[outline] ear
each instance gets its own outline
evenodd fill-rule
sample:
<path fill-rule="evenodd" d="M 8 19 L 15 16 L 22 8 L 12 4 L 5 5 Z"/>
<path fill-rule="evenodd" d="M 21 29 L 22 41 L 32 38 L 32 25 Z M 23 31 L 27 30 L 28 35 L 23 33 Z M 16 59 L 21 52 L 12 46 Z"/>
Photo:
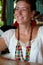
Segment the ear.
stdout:
<path fill-rule="evenodd" d="M 35 11 L 32 11 L 31 16 L 33 18 L 35 14 Z"/>

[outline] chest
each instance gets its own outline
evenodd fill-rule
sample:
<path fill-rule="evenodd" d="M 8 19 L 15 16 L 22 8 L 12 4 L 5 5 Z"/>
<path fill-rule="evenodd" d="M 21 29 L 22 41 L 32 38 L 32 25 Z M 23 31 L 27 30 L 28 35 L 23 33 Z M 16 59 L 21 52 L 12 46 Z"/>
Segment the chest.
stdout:
<path fill-rule="evenodd" d="M 37 32 L 32 32 L 32 34 L 28 33 L 27 34 L 23 33 L 20 33 L 19 38 L 19 40 L 23 42 L 24 43 L 28 42 L 28 40 L 29 42 L 31 37 L 31 40 L 35 39 L 37 34 Z M 15 35 L 18 40 L 18 34 L 15 34 Z"/>
<path fill-rule="evenodd" d="M 33 60 L 36 59 L 36 56 L 37 56 L 39 50 L 38 44 L 39 42 L 38 41 L 36 42 L 34 41 L 34 42 L 33 41 L 31 46 L 31 50 L 30 50 L 30 61 L 32 58 Z M 13 42 L 13 46 L 12 43 L 10 43 L 9 49 L 10 48 L 10 51 L 12 55 L 11 55 L 13 58 L 15 58 L 15 50 L 16 50 L 16 45 L 18 44 L 16 43 L 17 41 L 15 42 L 15 40 L 13 38 L 11 42 Z M 23 57 L 25 58 L 26 55 L 26 47 L 25 46 L 22 46 Z M 36 44 L 34 45 L 34 43 Z M 35 54 L 35 57 L 34 57 Z M 33 52 L 35 52 L 33 53 Z M 15 43 L 16 43 L 16 44 Z M 37 53 L 36 53 L 37 52 Z"/>

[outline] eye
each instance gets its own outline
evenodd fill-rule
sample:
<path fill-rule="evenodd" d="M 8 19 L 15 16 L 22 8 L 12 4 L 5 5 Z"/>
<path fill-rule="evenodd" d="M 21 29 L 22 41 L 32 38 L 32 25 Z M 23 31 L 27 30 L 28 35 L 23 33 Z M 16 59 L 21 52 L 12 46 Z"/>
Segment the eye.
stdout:
<path fill-rule="evenodd" d="M 28 9 L 26 8 L 21 9 L 24 11 L 28 11 Z"/>
<path fill-rule="evenodd" d="M 26 8 L 21 9 L 24 11 L 26 11 Z"/>
<path fill-rule="evenodd" d="M 16 10 L 18 10 L 17 6 L 15 9 Z"/>

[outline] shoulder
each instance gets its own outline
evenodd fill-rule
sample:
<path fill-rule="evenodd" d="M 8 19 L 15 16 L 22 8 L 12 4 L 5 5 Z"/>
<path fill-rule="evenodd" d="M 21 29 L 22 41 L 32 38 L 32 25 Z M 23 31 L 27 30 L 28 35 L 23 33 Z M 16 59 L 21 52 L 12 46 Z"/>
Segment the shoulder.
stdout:
<path fill-rule="evenodd" d="M 14 32 L 14 29 L 10 29 L 6 31 L 5 32 L 5 33 L 10 32 Z"/>
<path fill-rule="evenodd" d="M 39 30 L 39 26 L 34 26 L 33 29 L 33 35 L 37 35 L 37 34 Z"/>
<path fill-rule="evenodd" d="M 37 30 L 37 34 L 42 40 L 43 38 L 43 26 L 39 26 L 35 29 Z"/>
<path fill-rule="evenodd" d="M 43 26 L 35 26 L 33 29 L 33 30 L 39 32 L 37 31 L 43 32 Z"/>
<path fill-rule="evenodd" d="M 38 31 L 41 38 L 42 36 L 43 38 L 43 26 L 40 26 Z"/>
<path fill-rule="evenodd" d="M 39 33 L 38 31 L 41 42 L 41 47 L 43 47 L 43 26 L 40 26 L 39 29 Z"/>
<path fill-rule="evenodd" d="M 32 35 L 33 33 L 32 37 L 33 35 L 33 38 L 36 38 L 37 34 L 39 37 L 43 36 L 43 26 L 37 26 L 33 27 Z"/>
<path fill-rule="evenodd" d="M 40 26 L 39 29 L 42 33 L 43 31 L 43 26 Z"/>
<path fill-rule="evenodd" d="M 11 29 L 6 31 L 0 36 L 4 39 L 4 40 L 7 46 L 9 46 L 9 44 L 10 40 L 13 35 L 15 31 L 15 29 Z"/>
<path fill-rule="evenodd" d="M 9 29 L 11 30 L 8 30 L 4 32 L 3 32 L 2 36 L 5 35 L 9 35 L 13 34 L 15 30 L 13 29 Z"/>
<path fill-rule="evenodd" d="M 15 31 L 15 29 L 11 29 L 9 30 L 8 30 L 4 32 L 2 32 L 4 33 L 0 36 L 5 39 L 10 39 L 14 33 Z"/>

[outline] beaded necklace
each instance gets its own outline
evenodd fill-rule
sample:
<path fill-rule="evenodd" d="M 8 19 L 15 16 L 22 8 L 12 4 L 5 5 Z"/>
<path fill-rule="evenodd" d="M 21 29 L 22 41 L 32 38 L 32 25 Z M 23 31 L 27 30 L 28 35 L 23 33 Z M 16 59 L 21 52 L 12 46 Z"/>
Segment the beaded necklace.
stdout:
<path fill-rule="evenodd" d="M 30 45 L 26 46 L 26 55 L 24 60 L 22 49 L 22 47 L 19 41 L 20 40 L 19 37 L 19 26 L 18 28 L 18 41 L 16 46 L 15 55 L 15 60 L 20 60 L 29 61 L 30 57 L 30 55 L 31 43 L 32 35 L 33 27 L 31 27 L 30 37 L 29 44 Z"/>

